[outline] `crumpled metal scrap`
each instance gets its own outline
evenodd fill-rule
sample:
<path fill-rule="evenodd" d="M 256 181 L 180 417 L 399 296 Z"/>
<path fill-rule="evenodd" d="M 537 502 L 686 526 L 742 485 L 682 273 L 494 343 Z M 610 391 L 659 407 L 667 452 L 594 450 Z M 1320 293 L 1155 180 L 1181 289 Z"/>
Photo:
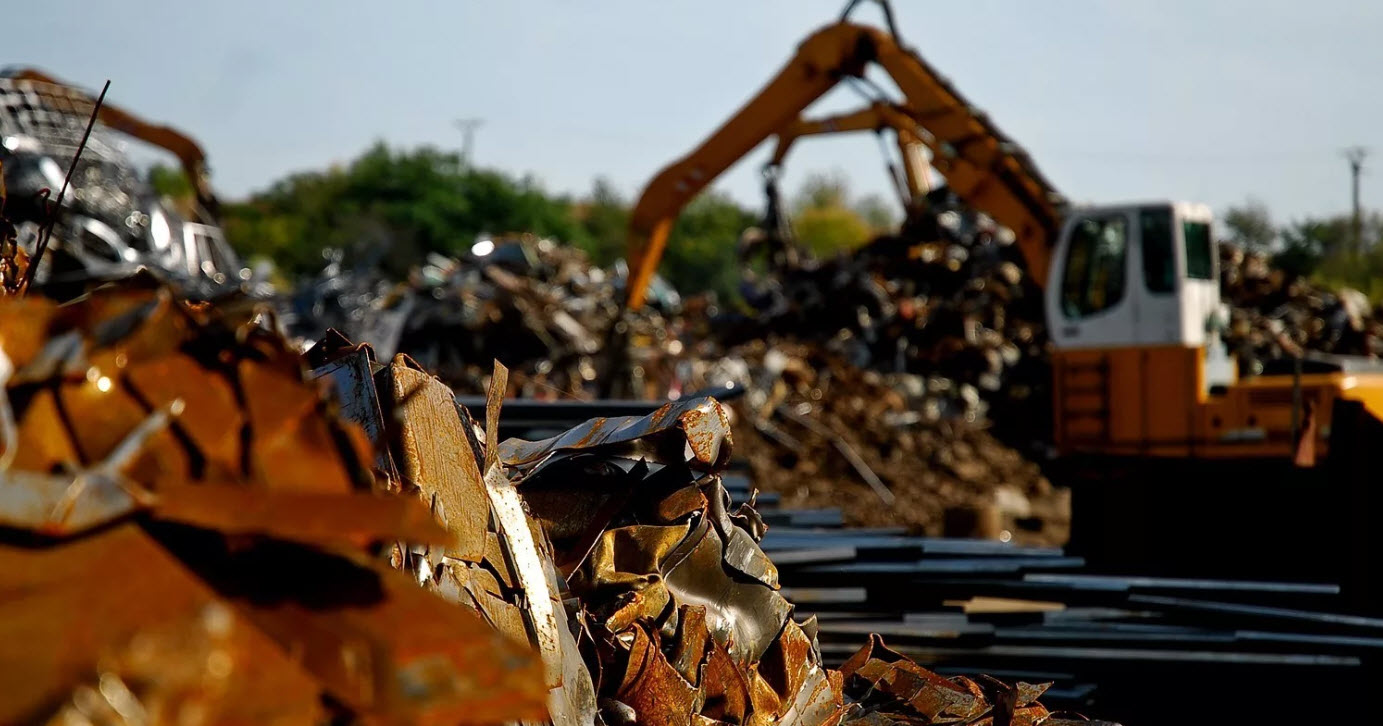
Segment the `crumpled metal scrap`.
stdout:
<path fill-rule="evenodd" d="M 553 540 L 557 564 L 571 574 L 569 585 L 587 615 L 587 632 L 600 658 L 593 673 L 599 685 L 602 716 L 607 723 L 836 723 L 843 711 L 839 688 L 834 688 L 807 631 L 789 618 L 791 607 L 777 591 L 777 571 L 757 544 L 765 526 L 750 506 L 731 511 L 729 497 L 713 471 L 725 465 L 732 445 L 727 415 L 714 399 L 704 398 L 669 404 L 650 416 L 593 420 L 554 439 L 538 442 L 509 441 L 500 447 L 501 460 L 515 467 L 515 480 L 532 514 Z"/>
<path fill-rule="evenodd" d="M 37 299 L 0 302 L 1 399 L 0 570 L 10 575 L 0 587 L 0 721 L 71 723 L 302 723 L 339 722 L 625 724 L 1059 723 L 1034 700 L 1041 690 L 989 680 L 941 679 L 872 643 L 841 672 L 822 665 L 813 620 L 798 624 L 778 590 L 777 571 L 757 543 L 767 528 L 750 503 L 734 509 L 718 477 L 732 447 L 728 417 L 714 399 L 690 399 L 641 418 L 595 420 L 546 442 L 497 442 L 506 370 L 496 367 L 483 428 L 441 383 L 401 356 L 384 365 L 338 336 L 307 357 L 334 397 L 308 382 L 303 360 L 243 308 L 183 304 L 160 292 L 127 285 L 61 308 Z"/>
<path fill-rule="evenodd" d="M 494 723 L 541 716 L 545 711 L 537 661 L 470 614 L 423 591 L 379 561 L 374 543 L 397 540 L 445 545 L 450 537 L 415 500 L 376 492 L 367 435 L 340 420 L 283 338 L 255 321 L 256 310 L 235 304 L 191 305 L 136 279 L 62 307 L 37 296 L 0 298 L 0 572 L 0 723 L 312 723 L 366 720 L 399 723 Z"/>
<path fill-rule="evenodd" d="M 705 397 L 669 405 L 649 416 L 592 420 L 552 439 L 536 442 L 509 440 L 499 450 L 533 516 L 552 540 L 558 568 L 570 573 L 569 584 L 584 613 L 585 631 L 596 657 L 588 660 L 600 698 L 600 715 L 606 724 L 946 724 L 1058 726 L 1084 719 L 1050 714 L 1037 700 L 1046 687 L 1021 683 L 1011 686 L 989 677 L 944 679 L 886 648 L 877 635 L 838 672 L 823 667 L 813 619 L 798 624 L 791 616 L 792 608 L 778 592 L 777 570 L 758 544 L 766 529 L 751 503 L 734 508 L 717 475 L 732 447 L 728 418 L 718 402 Z"/>
<path fill-rule="evenodd" d="M 549 720 L 558 726 L 592 724 L 597 715 L 593 684 L 576 639 L 579 613 L 569 611 L 562 599 L 563 586 L 544 533 L 522 511 L 507 479 L 486 466 L 486 452 L 498 449 L 464 407 L 457 405 L 450 389 L 401 354 L 386 366 L 375 362 L 369 346 L 355 346 L 336 334 L 314 349 L 318 374 L 331 378 L 344 412 L 367 430 L 380 448 L 374 465 L 403 491 L 416 495 L 453 537 L 449 544 L 396 542 L 392 564 L 409 573 L 421 586 L 470 609 L 513 642 L 534 646 L 544 666 L 534 685 L 546 688 Z"/>
<path fill-rule="evenodd" d="M 1071 723 L 1100 724 L 1076 715 L 1054 715 L 1036 701 L 1050 684 L 1032 684 L 1021 682 L 1011 685 L 985 675 L 973 679 L 962 676 L 947 678 L 931 672 L 885 646 L 880 636 L 872 635 L 869 642 L 844 663 L 840 671 L 844 678 L 844 688 L 857 702 L 857 713 L 845 723 L 869 724 L 873 723 L 928 724 L 938 723 L 992 726 L 1058 726 Z"/>

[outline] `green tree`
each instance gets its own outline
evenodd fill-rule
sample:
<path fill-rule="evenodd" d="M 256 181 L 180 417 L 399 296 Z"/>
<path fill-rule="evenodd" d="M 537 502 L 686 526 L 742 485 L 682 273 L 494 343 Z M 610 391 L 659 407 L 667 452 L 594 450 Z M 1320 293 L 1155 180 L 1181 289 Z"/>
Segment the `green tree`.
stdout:
<path fill-rule="evenodd" d="M 346 263 L 380 262 L 386 272 L 401 276 L 430 252 L 454 255 L 465 253 L 480 233 L 529 232 L 558 239 L 586 250 L 597 264 L 608 265 L 625 256 L 630 208 L 608 179 L 596 179 L 589 197 L 576 201 L 546 194 L 533 178 L 515 178 L 497 171 L 467 167 L 457 154 L 428 147 L 405 151 L 394 150 L 380 143 L 343 167 L 291 175 L 243 202 L 224 205 L 223 221 L 228 237 L 243 256 L 271 258 L 286 276 L 317 272 L 323 265 L 323 251 L 331 247 L 346 252 Z M 673 227 L 660 273 L 684 294 L 713 289 L 724 298 L 736 297 L 740 271 L 735 251 L 739 234 L 758 217 L 720 193 L 701 194 L 686 207 Z"/>
<path fill-rule="evenodd" d="M 871 194 L 858 198 L 852 207 L 874 233 L 893 232 L 899 224 L 899 217 L 896 211 L 897 202 L 891 203 L 879 194 Z"/>
<path fill-rule="evenodd" d="M 1338 258 L 1347 252 L 1350 235 L 1350 223 L 1348 218 L 1336 217 L 1327 219 L 1306 218 L 1288 225 L 1281 230 L 1282 248 L 1275 256 L 1273 261 L 1276 266 L 1292 274 L 1309 275 L 1316 271 L 1327 258 Z"/>
<path fill-rule="evenodd" d="M 1224 224 L 1228 231 L 1228 241 L 1248 250 L 1264 251 L 1270 248 L 1278 235 L 1266 205 L 1256 199 L 1250 199 L 1241 206 L 1230 207 L 1225 213 Z"/>
<path fill-rule="evenodd" d="M 147 179 L 150 186 L 158 195 L 176 200 L 189 200 L 193 198 L 195 193 L 192 184 L 181 168 L 159 164 L 155 164 L 148 170 Z"/>
<path fill-rule="evenodd" d="M 679 214 L 672 228 L 658 272 L 681 293 L 692 294 L 712 289 L 723 301 L 737 298 L 740 273 L 736 251 L 738 239 L 742 231 L 757 221 L 757 215 L 739 205 L 722 193 L 711 191 L 697 196 Z M 597 264 L 609 265 L 626 257 L 630 207 L 607 179 L 597 177 L 589 197 L 574 203 L 574 214 L 584 234 L 577 242 Z"/>
<path fill-rule="evenodd" d="M 574 205 L 575 214 L 584 233 L 582 239 L 577 241 L 597 265 L 608 266 L 626 255 L 626 239 L 631 209 L 609 180 L 600 176 L 594 182 L 590 196 Z"/>
<path fill-rule="evenodd" d="M 1383 237 L 1383 216 L 1376 212 L 1365 213 L 1361 223 L 1361 247 L 1358 251 L 1353 248 L 1352 216 L 1342 215 L 1322 221 L 1309 220 L 1295 225 L 1295 229 L 1283 234 L 1292 244 L 1287 248 L 1320 251 L 1314 259 L 1315 265 L 1309 268 L 1314 282 L 1328 288 L 1352 287 L 1363 292 L 1376 302 L 1383 299 L 1383 245 L 1378 244 Z"/>
<path fill-rule="evenodd" d="M 808 177 L 796 196 L 793 206 L 792 226 L 797 242 L 818 256 L 832 255 L 840 251 L 853 249 L 869 239 L 872 226 L 852 207 L 847 183 L 839 173 L 824 174 L 816 173 Z"/>
<path fill-rule="evenodd" d="M 722 301 L 737 299 L 740 271 L 736 250 L 740 232 L 758 221 L 758 215 L 741 207 L 726 195 L 712 191 L 701 194 L 682 211 L 671 231 L 660 272 L 674 287 L 684 294 L 708 290 L 715 291 Z"/>
<path fill-rule="evenodd" d="M 322 251 L 327 248 L 344 249 L 350 261 L 379 261 L 387 271 L 400 275 L 430 252 L 455 255 L 466 251 L 478 234 L 523 231 L 581 243 L 586 234 L 574 217 L 568 199 L 547 196 L 532 178 L 516 179 L 499 172 L 465 166 L 458 154 L 429 147 L 397 152 L 379 142 L 345 167 L 290 176 L 243 203 L 226 205 L 222 212 L 228 238 L 246 256 L 268 256 L 288 275 L 317 271 L 322 265 Z"/>
<path fill-rule="evenodd" d="M 813 208 L 849 207 L 849 196 L 848 182 L 838 170 L 829 173 L 815 172 L 807 176 L 797 194 L 794 206 L 797 210 Z"/>

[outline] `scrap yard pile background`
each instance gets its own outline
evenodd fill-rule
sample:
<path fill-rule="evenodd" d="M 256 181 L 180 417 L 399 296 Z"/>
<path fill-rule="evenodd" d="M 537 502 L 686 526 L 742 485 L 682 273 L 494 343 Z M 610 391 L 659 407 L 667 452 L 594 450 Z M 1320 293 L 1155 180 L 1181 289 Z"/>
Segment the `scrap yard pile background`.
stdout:
<path fill-rule="evenodd" d="M 600 178 L 588 194 L 564 195 L 444 148 L 373 145 L 348 162 L 295 173 L 234 201 L 214 194 L 206 154 L 191 137 L 120 108 L 121 78 L 93 93 L 27 68 L 0 70 L 0 723 L 63 726 L 212 726 L 238 724 L 871 725 L 1068 726 L 1128 723 L 1343 722 L 1373 709 L 1367 693 L 1383 671 L 1383 547 L 1331 551 L 1337 542 L 1369 541 L 1379 497 L 1349 477 L 1369 472 L 1383 425 L 1360 412 L 1358 429 L 1335 431 L 1313 412 L 1336 378 L 1383 372 L 1383 214 L 1277 221 L 1256 201 L 1217 211 L 1213 255 L 1222 306 L 1205 319 L 1197 375 L 1212 357 L 1234 367 L 1230 383 L 1196 379 L 1207 395 L 1285 375 L 1243 396 L 1290 412 L 1290 472 L 1309 472 L 1314 489 L 1274 489 L 1260 469 L 1225 469 L 1245 494 L 1162 489 L 1166 460 L 1099 458 L 1083 470 L 1060 457 L 1061 326 L 1048 327 L 1047 280 L 1021 235 L 978 206 L 967 149 L 929 155 L 931 182 L 890 162 L 903 210 L 829 172 L 780 192 L 778 159 L 765 170 L 762 208 L 711 188 L 686 198 L 662 228 L 668 244 L 642 306 L 629 305 L 645 249 L 627 246 L 648 210 Z M 1078 487 L 1119 482 L 1154 480 L 1127 520 L 1103 519 Z M 978 115 L 968 116 L 1001 151 L 983 171 L 1046 185 L 1025 153 Z M 900 107 L 870 97 L 873 122 L 848 130 L 894 133 L 903 156 L 920 128 L 888 126 Z M 1247 425 L 1214 434 L 1275 446 L 1248 407 Z M 1199 521 L 1241 549 L 1209 549 L 1186 522 Z M 884 1 L 886 28 L 866 31 L 882 48 L 899 37 Z M 1263 555 L 1228 573 L 1211 567 L 1243 550 Z M 839 121 L 798 122 L 801 135 L 837 132 Z M 941 96 L 959 93 L 916 57 Z M 1028 205 L 1070 209 L 1055 193 Z M 1081 531 L 1112 536 L 1092 552 Z M 957 101 L 936 117 L 975 111 Z"/>

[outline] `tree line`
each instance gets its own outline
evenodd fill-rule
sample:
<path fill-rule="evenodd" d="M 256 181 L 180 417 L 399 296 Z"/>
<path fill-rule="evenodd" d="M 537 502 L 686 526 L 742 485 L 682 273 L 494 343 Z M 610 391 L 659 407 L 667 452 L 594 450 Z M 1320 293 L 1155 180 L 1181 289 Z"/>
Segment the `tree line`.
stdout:
<path fill-rule="evenodd" d="M 380 142 L 348 163 L 321 170 L 292 174 L 241 201 L 223 205 L 223 222 L 228 239 L 246 259 L 268 259 L 286 281 L 322 270 L 325 250 L 341 250 L 349 265 L 376 266 L 387 275 L 401 278 L 429 253 L 464 256 L 479 235 L 529 232 L 581 248 L 599 265 L 609 266 L 624 256 L 631 203 L 608 180 L 597 178 L 587 195 L 565 195 L 548 193 L 535 178 L 467 165 L 457 152 L 430 147 L 397 150 Z M 1361 221 L 1359 239 L 1355 245 L 1351 215 L 1311 217 L 1278 224 L 1263 203 L 1250 200 L 1226 210 L 1222 216 L 1225 240 L 1271 256 L 1276 266 L 1332 287 L 1349 286 L 1383 301 L 1383 214 L 1368 212 Z M 714 190 L 693 199 L 675 223 L 660 272 L 684 294 L 712 290 L 726 300 L 737 298 L 741 269 L 735 246 L 744 229 L 761 223 L 763 210 L 745 206 Z M 810 175 L 791 197 L 788 206 L 795 240 L 821 257 L 855 247 L 898 223 L 893 207 L 877 196 L 854 197 L 839 173 Z M 171 167 L 154 167 L 149 176 L 156 189 L 174 196 L 188 195 L 191 186 Z"/>
<path fill-rule="evenodd" d="M 1275 266 L 1290 273 L 1309 278 L 1327 288 L 1351 287 L 1365 293 L 1376 302 L 1383 299 L 1383 214 L 1371 210 L 1361 216 L 1357 241 L 1355 236 L 1353 215 L 1347 214 L 1305 218 L 1281 224 L 1276 223 L 1267 207 L 1262 202 L 1251 200 L 1227 209 L 1224 214 L 1225 240 L 1249 250 L 1270 256 Z"/>
<path fill-rule="evenodd" d="M 582 248 L 596 264 L 609 265 L 624 256 L 631 201 L 623 197 L 608 180 L 596 179 L 588 195 L 550 194 L 533 178 L 468 165 L 457 152 L 430 147 L 396 149 L 379 142 L 351 161 L 328 169 L 292 174 L 241 201 L 223 204 L 223 226 L 232 245 L 245 259 L 269 259 L 285 281 L 321 271 L 326 250 L 340 250 L 348 265 L 376 266 L 388 276 L 401 277 L 430 253 L 463 256 L 479 236 L 529 232 Z M 746 207 L 715 191 L 702 194 L 687 206 L 674 224 L 661 272 L 676 289 L 689 293 L 712 289 L 724 299 L 736 297 L 741 274 L 735 246 L 743 230 L 760 222 L 764 211 Z M 878 197 L 853 198 L 839 175 L 814 175 L 795 193 L 790 204 L 797 240 L 820 255 L 851 248 L 896 223 L 886 204 Z M 186 190 L 167 167 L 151 170 L 150 179 L 161 191 L 176 194 Z"/>

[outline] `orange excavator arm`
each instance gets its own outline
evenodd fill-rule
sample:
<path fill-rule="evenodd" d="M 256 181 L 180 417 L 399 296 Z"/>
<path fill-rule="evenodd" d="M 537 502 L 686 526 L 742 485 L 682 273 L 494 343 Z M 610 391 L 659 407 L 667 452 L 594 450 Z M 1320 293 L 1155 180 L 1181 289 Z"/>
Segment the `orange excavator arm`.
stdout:
<path fill-rule="evenodd" d="M 804 41 L 793 58 L 762 90 L 691 153 L 660 171 L 646 187 L 631 216 L 628 247 L 631 274 L 627 301 L 631 308 L 639 307 L 664 251 L 673 224 L 683 207 L 726 169 L 772 135 L 790 127 L 805 108 L 847 77 L 861 77 L 872 62 L 890 75 L 906 99 L 900 106 L 924 133 L 918 136 L 932 152 L 934 166 L 961 200 L 985 212 L 1013 232 L 1033 278 L 1045 284 L 1050 254 L 1059 226 L 1061 199 L 1025 154 L 915 53 L 902 47 L 891 33 L 841 20 L 818 31 Z"/>
<path fill-rule="evenodd" d="M 100 110 L 99 119 L 105 126 L 170 152 L 178 158 L 184 172 L 193 187 L 199 205 L 209 214 L 216 215 L 219 204 L 210 186 L 205 154 L 202 148 L 191 138 L 173 128 L 148 122 L 105 101 Z M 71 87 L 71 85 L 34 68 L 24 68 L 11 74 L 14 78 Z"/>
<path fill-rule="evenodd" d="M 928 192 L 930 187 L 926 171 L 929 165 L 923 138 L 925 134 L 902 106 L 883 102 L 877 102 L 855 112 L 817 119 L 800 118 L 778 133 L 776 147 L 767 166 L 780 167 L 792 147 L 799 138 L 805 136 L 862 131 L 880 132 L 885 129 L 892 129 L 895 133 L 904 173 L 902 194 L 905 205 L 910 205 Z"/>

